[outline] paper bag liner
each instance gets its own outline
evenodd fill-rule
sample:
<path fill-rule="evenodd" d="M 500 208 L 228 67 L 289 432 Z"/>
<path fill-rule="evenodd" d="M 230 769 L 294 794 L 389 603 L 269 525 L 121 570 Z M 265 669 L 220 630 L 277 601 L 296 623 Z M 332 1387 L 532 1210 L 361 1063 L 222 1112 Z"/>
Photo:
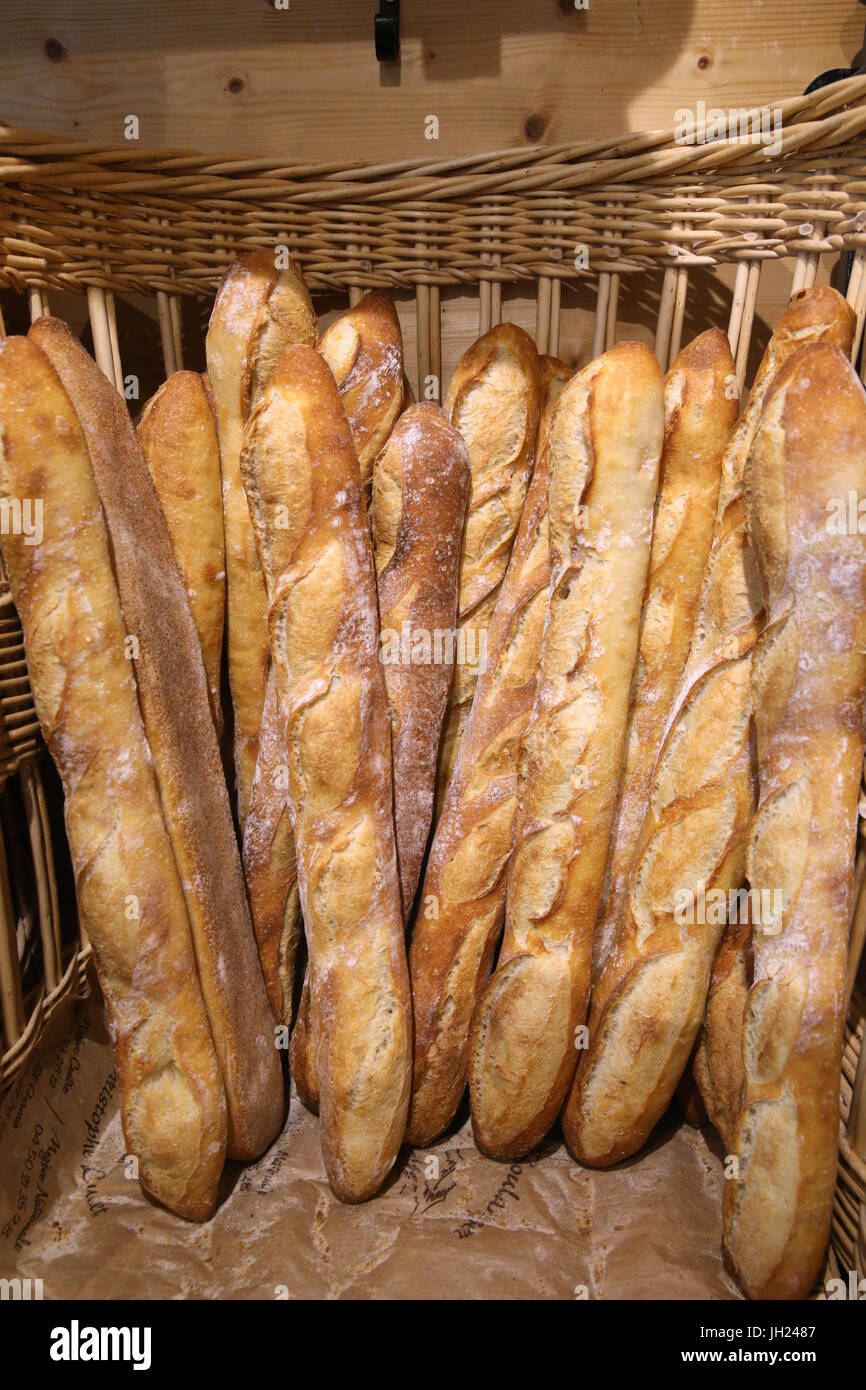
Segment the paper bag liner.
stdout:
<path fill-rule="evenodd" d="M 639 1157 L 610 1171 L 595 1172 L 576 1165 L 558 1137 L 524 1162 L 502 1165 L 475 1151 L 468 1121 L 431 1150 L 405 1151 L 382 1193 L 362 1207 L 343 1206 L 329 1191 L 320 1154 L 317 1122 L 292 1095 L 284 1132 L 257 1164 L 226 1169 L 220 1206 L 212 1221 L 199 1227 L 182 1221 L 144 1197 L 124 1152 L 116 1075 L 99 998 L 70 1007 L 54 1023 L 0 1107 L 0 1277 L 40 1278 L 45 1299 L 660 1299 L 685 1300 L 739 1298 L 721 1256 L 722 1153 L 713 1133 L 667 1123 Z"/>

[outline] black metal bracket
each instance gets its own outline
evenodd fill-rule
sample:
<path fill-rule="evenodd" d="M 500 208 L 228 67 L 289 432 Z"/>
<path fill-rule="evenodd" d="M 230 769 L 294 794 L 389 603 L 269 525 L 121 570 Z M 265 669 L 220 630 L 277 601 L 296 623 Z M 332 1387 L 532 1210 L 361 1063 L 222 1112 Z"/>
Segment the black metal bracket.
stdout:
<path fill-rule="evenodd" d="M 399 0 L 380 0 L 379 11 L 374 20 L 374 33 L 376 57 L 379 62 L 395 62 L 399 56 Z"/>

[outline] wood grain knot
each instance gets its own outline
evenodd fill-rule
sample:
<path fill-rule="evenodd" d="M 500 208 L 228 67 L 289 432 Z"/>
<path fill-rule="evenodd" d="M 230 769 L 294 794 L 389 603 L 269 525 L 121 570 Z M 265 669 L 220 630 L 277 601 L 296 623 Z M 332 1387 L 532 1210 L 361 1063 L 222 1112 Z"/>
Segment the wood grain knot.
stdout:
<path fill-rule="evenodd" d="M 50 63 L 60 63 L 66 59 L 67 55 L 67 51 L 62 43 L 58 40 L 54 38 L 47 38 L 44 44 L 44 52 Z"/>
<path fill-rule="evenodd" d="M 698 57 L 697 66 L 699 70 L 704 71 L 712 67 L 713 61 L 712 56 L 708 54 L 702 54 Z"/>
<path fill-rule="evenodd" d="M 524 133 L 525 137 L 528 141 L 533 143 L 539 141 L 544 135 L 548 125 L 548 118 L 541 114 L 533 114 L 526 119 L 524 126 Z"/>
<path fill-rule="evenodd" d="M 231 93 L 236 94 L 242 91 L 245 85 L 243 79 L 239 77 L 232 77 L 228 83 L 228 91 Z"/>

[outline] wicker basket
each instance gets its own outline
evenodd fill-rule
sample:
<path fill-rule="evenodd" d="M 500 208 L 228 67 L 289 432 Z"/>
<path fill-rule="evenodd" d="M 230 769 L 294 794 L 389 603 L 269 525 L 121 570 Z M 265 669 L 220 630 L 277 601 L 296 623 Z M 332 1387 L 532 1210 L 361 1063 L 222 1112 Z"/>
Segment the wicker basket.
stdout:
<path fill-rule="evenodd" d="M 503 315 L 503 296 L 519 291 L 524 313 L 530 296 L 538 350 L 559 352 L 565 295 L 592 306 L 591 328 L 577 355 L 587 359 L 615 341 L 624 303 L 648 305 L 654 319 L 652 338 L 663 369 L 678 353 L 693 294 L 697 331 L 725 316 L 741 385 L 759 347 L 754 329 L 762 277 L 776 263 L 786 277 L 785 294 L 814 282 L 831 257 L 858 318 L 858 348 L 866 309 L 866 77 L 856 77 L 785 103 L 772 114 L 783 122 L 776 146 L 741 138 L 680 144 L 670 133 L 633 135 L 617 143 L 532 147 L 457 160 L 358 167 L 275 165 L 265 161 L 218 162 L 188 153 L 100 147 L 0 126 L 0 287 L 23 296 L 18 313 L 34 317 L 78 295 L 100 366 L 122 391 L 136 351 L 122 342 L 116 293 L 125 305 L 141 294 L 154 301 L 164 372 L 182 365 L 183 349 L 200 354 L 201 316 L 183 344 L 182 323 L 213 293 L 228 262 L 241 249 L 284 244 L 301 263 L 314 297 L 355 301 L 366 288 L 383 288 L 412 299 L 400 305 L 409 343 L 415 330 L 418 385 L 427 398 L 440 396 L 443 354 L 455 356 Z M 51 775 L 40 750 L 16 617 L 0 577 L 0 777 L 6 790 L 18 786 L 19 841 L 29 848 L 29 896 L 17 890 L 20 855 L 0 854 L 0 983 L 4 1035 L 0 1091 L 36 1045 L 48 1016 L 68 994 L 85 991 L 89 948 L 74 929 L 67 940 L 61 927 L 64 898 L 55 863 L 66 855 L 61 835 L 50 833 L 44 782 Z M 827 1274 L 866 1276 L 866 1001 L 854 986 L 866 930 L 866 836 L 857 863 L 857 908 L 852 929 L 851 996 L 841 1088 L 840 1170 Z M 40 945 L 41 978 L 22 981 L 22 911 Z M 460 296 L 462 341 L 454 342 L 448 330 L 450 297 Z M 466 295 L 474 295 L 476 308 L 466 315 Z"/>

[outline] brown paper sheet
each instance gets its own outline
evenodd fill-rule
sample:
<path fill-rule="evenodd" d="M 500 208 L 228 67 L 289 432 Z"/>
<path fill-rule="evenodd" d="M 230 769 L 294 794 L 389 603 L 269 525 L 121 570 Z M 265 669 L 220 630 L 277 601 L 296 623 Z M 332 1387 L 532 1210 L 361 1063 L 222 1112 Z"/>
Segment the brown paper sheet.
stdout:
<path fill-rule="evenodd" d="M 720 1245 L 721 1163 L 712 1133 L 668 1126 L 640 1158 L 609 1172 L 591 1172 L 573 1162 L 559 1139 L 528 1161 L 511 1165 L 485 1160 L 473 1147 L 469 1122 L 433 1149 L 405 1154 L 382 1194 L 362 1207 L 345 1207 L 329 1192 L 321 1159 L 316 1121 L 293 1096 L 284 1132 L 264 1157 L 253 1166 L 229 1165 L 220 1208 L 212 1221 L 199 1227 L 181 1221 L 144 1198 L 124 1156 L 116 1075 L 98 998 L 56 1020 L 36 1054 L 0 1106 L 0 1277 L 41 1279 L 44 1298 L 105 1299 L 467 1299 L 730 1299 L 740 1296 L 723 1268 Z"/>

